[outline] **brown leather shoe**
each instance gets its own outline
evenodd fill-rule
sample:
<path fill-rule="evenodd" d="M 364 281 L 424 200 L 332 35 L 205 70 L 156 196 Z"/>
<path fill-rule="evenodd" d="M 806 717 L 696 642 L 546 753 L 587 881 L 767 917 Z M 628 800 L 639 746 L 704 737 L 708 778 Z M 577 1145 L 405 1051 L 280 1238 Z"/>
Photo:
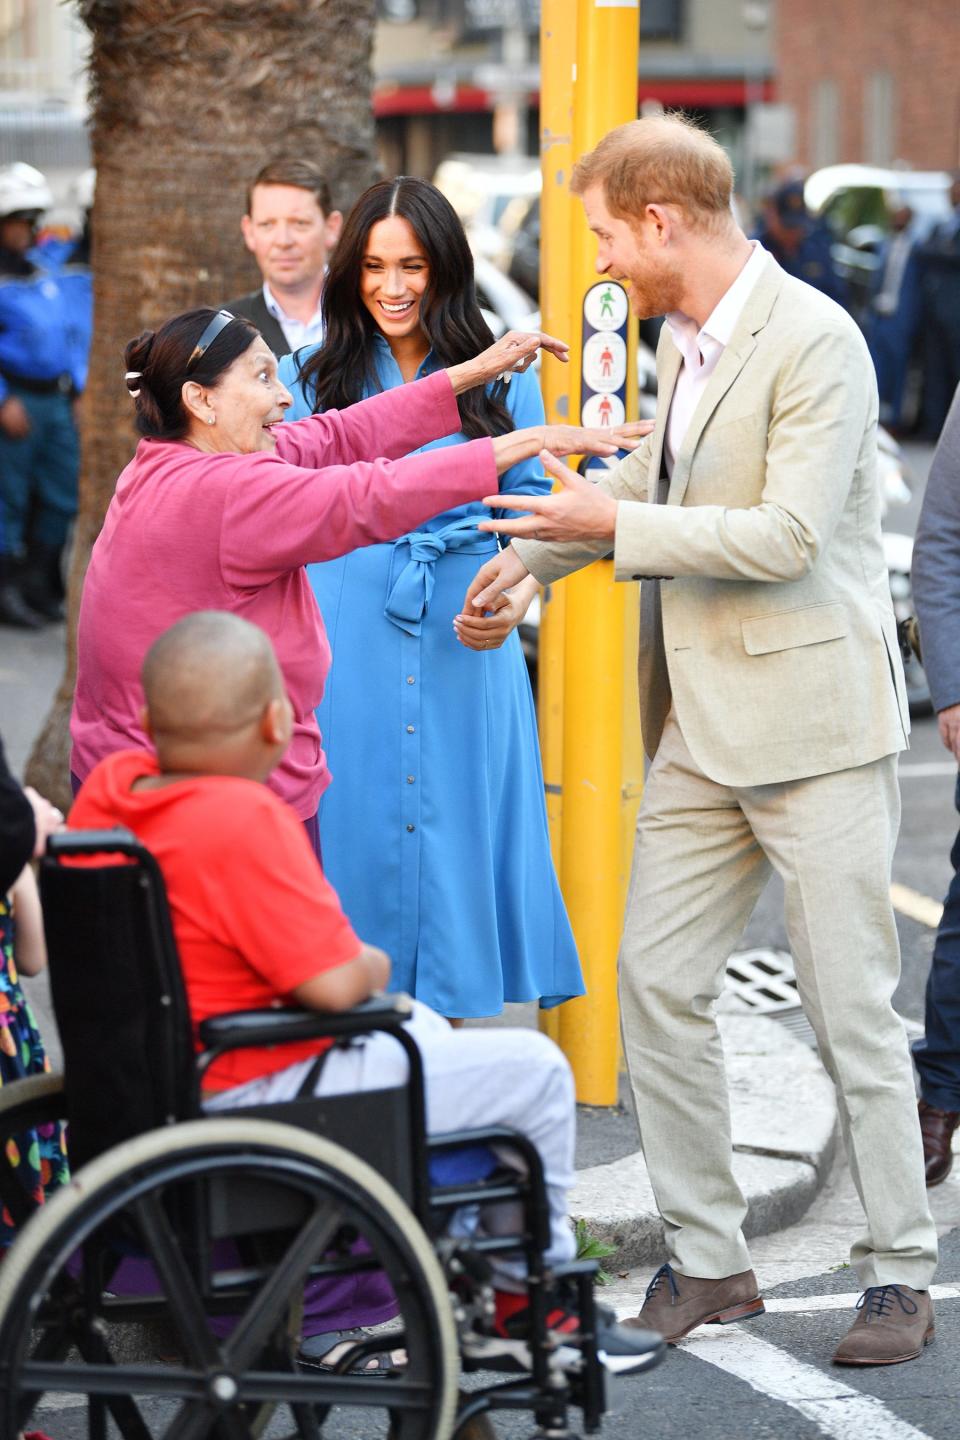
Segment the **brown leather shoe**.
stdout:
<path fill-rule="evenodd" d="M 868 1287 L 857 1303 L 858 1315 L 834 1354 L 833 1361 L 839 1365 L 883 1365 L 899 1363 L 917 1358 L 934 1338 L 934 1315 L 929 1292 L 916 1290 L 904 1285 Z"/>
<path fill-rule="evenodd" d="M 765 1313 L 753 1270 L 714 1280 L 684 1276 L 665 1263 L 655 1274 L 647 1289 L 644 1303 L 638 1316 L 624 1321 L 627 1326 L 638 1327 L 659 1332 L 672 1345 L 700 1324 L 729 1324 Z"/>
<path fill-rule="evenodd" d="M 960 1112 L 952 1112 L 939 1109 L 920 1099 L 918 1106 L 923 1144 L 926 1184 L 928 1188 L 939 1184 L 947 1178 L 952 1169 L 953 1159 L 951 1146 L 953 1134 L 960 1122 Z"/>

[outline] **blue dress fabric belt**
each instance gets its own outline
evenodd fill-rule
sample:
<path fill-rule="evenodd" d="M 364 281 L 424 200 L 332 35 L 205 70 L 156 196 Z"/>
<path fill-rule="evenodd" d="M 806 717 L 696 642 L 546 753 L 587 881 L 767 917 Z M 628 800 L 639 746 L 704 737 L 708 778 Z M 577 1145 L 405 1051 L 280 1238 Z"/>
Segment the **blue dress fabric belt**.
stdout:
<path fill-rule="evenodd" d="M 435 562 L 448 550 L 473 555 L 493 554 L 497 549 L 496 537 L 490 533 L 477 530 L 477 516 L 465 516 L 436 531 L 410 532 L 396 541 L 390 566 L 384 614 L 389 621 L 412 636 L 420 636 L 423 616 L 433 595 Z"/>

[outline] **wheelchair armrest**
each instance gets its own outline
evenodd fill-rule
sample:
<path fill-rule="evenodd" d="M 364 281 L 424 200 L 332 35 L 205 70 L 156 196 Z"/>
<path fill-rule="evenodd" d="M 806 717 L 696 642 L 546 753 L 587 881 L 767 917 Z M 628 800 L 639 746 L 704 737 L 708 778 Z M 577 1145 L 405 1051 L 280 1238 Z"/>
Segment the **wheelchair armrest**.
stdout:
<path fill-rule="evenodd" d="M 412 1004 L 409 996 L 375 994 L 344 1012 L 330 1012 L 296 1007 L 230 1012 L 207 1018 L 199 1025 L 199 1038 L 205 1050 L 222 1052 L 239 1048 L 256 1047 L 319 1038 L 336 1038 L 367 1033 L 373 1030 L 398 1030 L 411 1014 Z"/>

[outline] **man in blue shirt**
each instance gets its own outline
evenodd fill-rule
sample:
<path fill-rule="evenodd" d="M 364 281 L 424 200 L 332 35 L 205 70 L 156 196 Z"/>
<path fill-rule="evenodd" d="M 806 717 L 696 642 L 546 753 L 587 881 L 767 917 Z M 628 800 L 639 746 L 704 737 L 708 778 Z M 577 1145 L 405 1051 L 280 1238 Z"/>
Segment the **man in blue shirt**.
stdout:
<path fill-rule="evenodd" d="M 17 163 L 0 168 L 0 622 L 31 629 L 62 616 L 63 589 L 60 569 L 62 553 L 76 508 L 79 452 L 73 405 L 85 379 L 85 357 L 80 359 L 67 289 L 33 246 L 40 217 L 53 201 L 45 177 L 29 165 Z"/>
<path fill-rule="evenodd" d="M 950 191 L 951 215 L 934 229 L 920 251 L 921 277 L 923 296 L 924 374 L 923 411 L 923 437 L 937 443 L 960 380 L 960 170 L 953 173 Z"/>
<path fill-rule="evenodd" d="M 827 225 L 810 213 L 805 203 L 803 179 L 795 178 L 783 182 L 768 198 L 761 223 L 754 236 L 768 250 L 787 273 L 813 286 L 841 305 L 846 305 L 845 286 L 835 267 L 831 253 L 832 237 Z"/>

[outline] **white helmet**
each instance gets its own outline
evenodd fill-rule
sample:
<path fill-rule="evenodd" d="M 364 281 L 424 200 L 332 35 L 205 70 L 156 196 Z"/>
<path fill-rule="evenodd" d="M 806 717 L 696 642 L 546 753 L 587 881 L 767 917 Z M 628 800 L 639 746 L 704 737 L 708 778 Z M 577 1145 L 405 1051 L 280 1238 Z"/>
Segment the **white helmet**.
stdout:
<path fill-rule="evenodd" d="M 0 219 L 19 213 L 38 213 L 46 210 L 53 204 L 53 198 L 46 179 L 43 174 L 28 164 L 20 161 L 0 168 Z"/>

